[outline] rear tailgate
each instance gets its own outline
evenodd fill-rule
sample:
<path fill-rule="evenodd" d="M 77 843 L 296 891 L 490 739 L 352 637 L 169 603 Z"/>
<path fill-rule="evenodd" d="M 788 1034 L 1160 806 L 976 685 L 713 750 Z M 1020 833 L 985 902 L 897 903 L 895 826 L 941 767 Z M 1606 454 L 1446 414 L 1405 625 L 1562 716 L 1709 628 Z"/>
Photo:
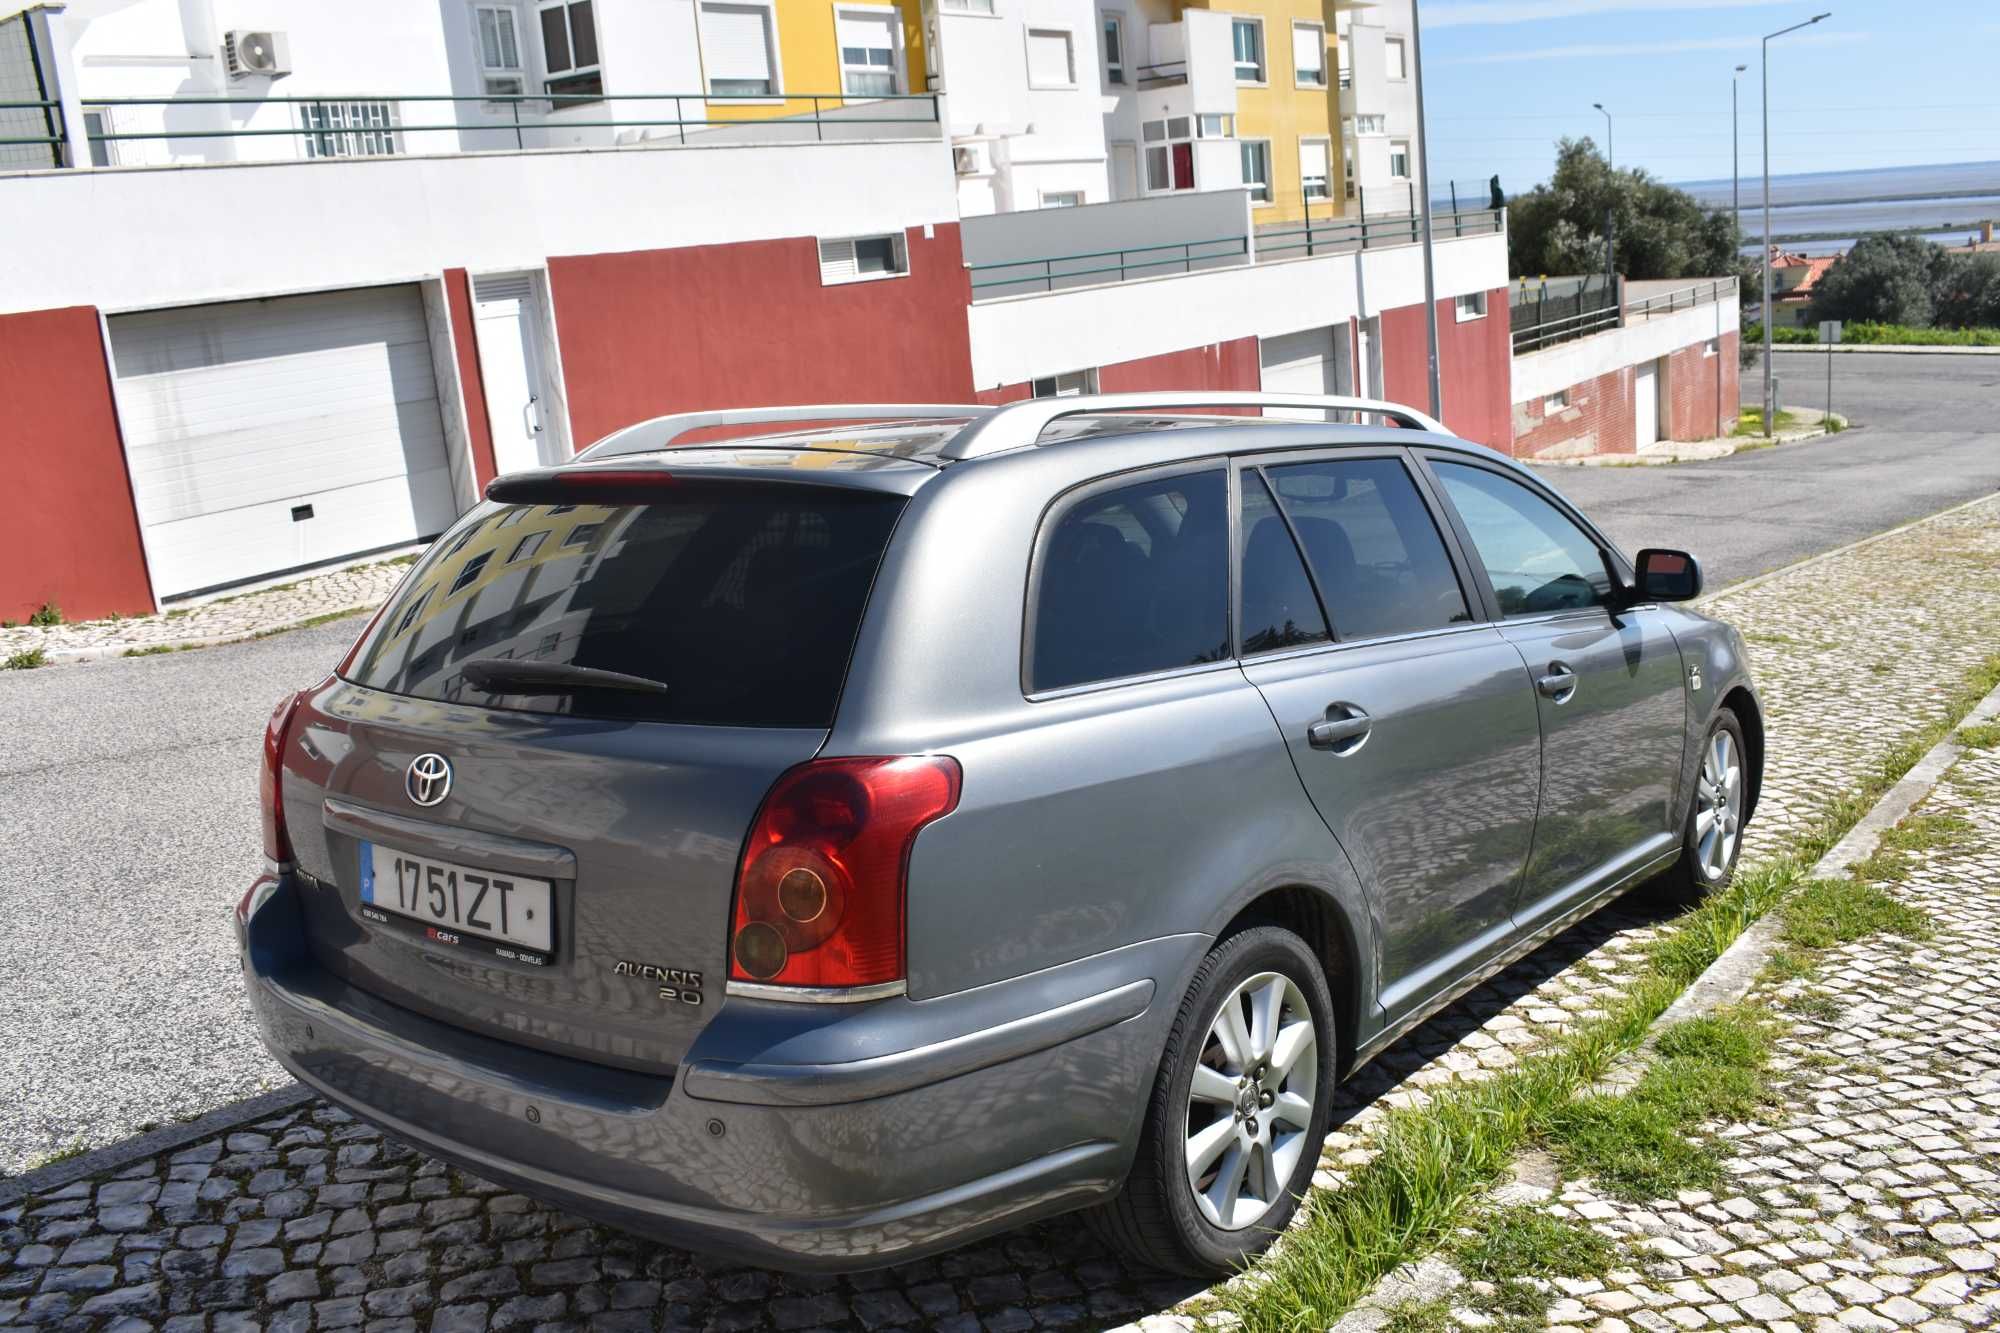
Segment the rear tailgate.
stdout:
<path fill-rule="evenodd" d="M 783 771 L 814 756 L 826 737 L 866 598 L 904 497 L 882 491 L 749 481 L 694 481 L 588 496 L 595 503 L 489 503 L 472 512 L 415 568 L 342 673 L 304 701 L 287 735 L 281 791 L 315 957 L 351 984 L 441 1020 L 550 1050 L 646 1071 L 672 1071 L 721 996 L 737 859 L 761 800 Z M 498 695 L 466 678 L 470 662 L 509 663 L 517 670 L 607 672 L 665 688 L 509 680 Z"/>

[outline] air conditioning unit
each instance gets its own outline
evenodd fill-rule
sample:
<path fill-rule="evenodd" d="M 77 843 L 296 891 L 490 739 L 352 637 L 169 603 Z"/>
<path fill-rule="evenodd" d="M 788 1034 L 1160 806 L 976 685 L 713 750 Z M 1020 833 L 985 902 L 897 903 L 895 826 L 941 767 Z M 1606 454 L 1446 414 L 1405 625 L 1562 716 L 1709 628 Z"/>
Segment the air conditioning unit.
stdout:
<path fill-rule="evenodd" d="M 232 30 L 225 35 L 225 60 L 229 76 L 233 79 L 253 77 L 283 77 L 291 72 L 287 34 L 281 31 Z"/>
<path fill-rule="evenodd" d="M 954 160 L 956 175 L 969 176 L 982 174 L 986 170 L 985 161 L 985 151 L 982 145 L 973 144 L 954 147 Z"/>

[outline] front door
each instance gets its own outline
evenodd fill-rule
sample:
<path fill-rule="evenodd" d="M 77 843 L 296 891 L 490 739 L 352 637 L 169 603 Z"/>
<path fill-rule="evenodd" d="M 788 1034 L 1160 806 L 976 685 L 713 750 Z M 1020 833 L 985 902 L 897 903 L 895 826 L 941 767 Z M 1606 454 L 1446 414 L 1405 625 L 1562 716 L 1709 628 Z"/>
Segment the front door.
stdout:
<path fill-rule="evenodd" d="M 545 466 L 558 460 L 550 458 L 533 282 L 527 273 L 475 278 L 474 305 L 481 372 L 497 471 L 502 474 Z"/>
<path fill-rule="evenodd" d="M 1658 420 L 1659 416 L 1658 361 L 1648 361 L 1641 364 L 1635 373 L 1634 398 L 1635 441 L 1637 447 L 1643 448 L 1657 442 L 1659 438 Z"/>
<path fill-rule="evenodd" d="M 1530 844 L 1540 779 L 1539 734 L 1533 692 L 1517 650 L 1476 612 L 1477 596 L 1461 580 L 1440 530 L 1401 452 L 1343 453 L 1310 461 L 1270 461 L 1241 467 L 1240 641 L 1245 673 L 1265 696 L 1307 791 L 1372 897 L 1378 917 L 1384 1018 L 1392 1024 L 1420 1008 L 1506 945 L 1512 933 L 1510 911 Z"/>
<path fill-rule="evenodd" d="M 1113 198 L 1120 201 L 1139 198 L 1141 192 L 1138 176 L 1137 149 L 1135 144 L 1128 142 L 1118 142 L 1110 145 Z"/>
<path fill-rule="evenodd" d="M 1670 851 L 1679 832 L 1672 817 L 1686 731 L 1685 690 L 1678 644 L 1655 609 L 1640 607 L 1614 615 L 1608 607 L 1613 578 L 1605 548 L 1552 498 L 1500 468 L 1431 454 L 1428 464 L 1459 519 L 1464 543 L 1476 551 L 1501 616 L 1501 632 L 1520 653 L 1536 686 L 1543 736 L 1543 785 L 1534 843 L 1515 916 L 1522 929 L 1535 929 L 1587 903 Z"/>

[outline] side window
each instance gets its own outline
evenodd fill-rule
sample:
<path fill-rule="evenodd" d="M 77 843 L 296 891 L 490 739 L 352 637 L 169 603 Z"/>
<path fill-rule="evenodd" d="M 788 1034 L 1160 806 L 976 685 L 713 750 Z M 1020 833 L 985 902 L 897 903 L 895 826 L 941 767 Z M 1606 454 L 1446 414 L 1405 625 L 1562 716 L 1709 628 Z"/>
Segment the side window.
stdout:
<path fill-rule="evenodd" d="M 1518 616 L 1602 605 L 1607 601 L 1611 583 L 1602 553 L 1592 539 L 1560 510 L 1522 484 L 1489 471 L 1464 464 L 1434 461 L 1432 467 L 1471 536 L 1505 616 Z"/>
<path fill-rule="evenodd" d="M 1242 477 L 1242 652 L 1245 656 L 1329 640 L 1328 628 L 1299 551 L 1267 485 L 1256 471 L 1246 471 Z"/>
<path fill-rule="evenodd" d="M 1442 539 L 1412 478 L 1400 460 L 1379 458 L 1316 462 L 1270 468 L 1270 478 L 1307 551 L 1336 636 L 1351 640 L 1427 630 L 1472 620 L 1471 614 Z"/>
<path fill-rule="evenodd" d="M 1216 470 L 1174 475 L 1092 494 L 1058 513 L 1038 553 L 1032 612 L 1030 690 L 1042 691 L 1222 660 L 1229 656 L 1226 473 Z"/>

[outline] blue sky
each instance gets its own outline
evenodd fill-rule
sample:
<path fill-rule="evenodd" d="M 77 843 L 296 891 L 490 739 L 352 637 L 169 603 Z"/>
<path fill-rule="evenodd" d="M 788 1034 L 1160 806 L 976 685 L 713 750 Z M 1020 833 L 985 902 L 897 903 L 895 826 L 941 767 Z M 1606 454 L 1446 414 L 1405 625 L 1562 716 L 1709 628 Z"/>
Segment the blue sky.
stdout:
<path fill-rule="evenodd" d="M 1641 166 L 1668 181 L 1728 179 L 1731 167 L 1730 83 L 1734 64 L 1749 65 L 1739 84 L 1744 174 L 1759 170 L 1759 37 L 1831 9 L 1832 18 L 1771 43 L 1772 172 L 1778 174 L 2000 159 L 2000 4 L 1989 0 L 1419 0 L 1434 193 L 1442 195 L 1449 178 L 1476 194 L 1496 171 L 1511 194 L 1547 178 L 1557 136 L 1590 135 L 1603 146 L 1604 119 L 1591 105 L 1601 101 L 1614 116 L 1616 165 Z"/>

